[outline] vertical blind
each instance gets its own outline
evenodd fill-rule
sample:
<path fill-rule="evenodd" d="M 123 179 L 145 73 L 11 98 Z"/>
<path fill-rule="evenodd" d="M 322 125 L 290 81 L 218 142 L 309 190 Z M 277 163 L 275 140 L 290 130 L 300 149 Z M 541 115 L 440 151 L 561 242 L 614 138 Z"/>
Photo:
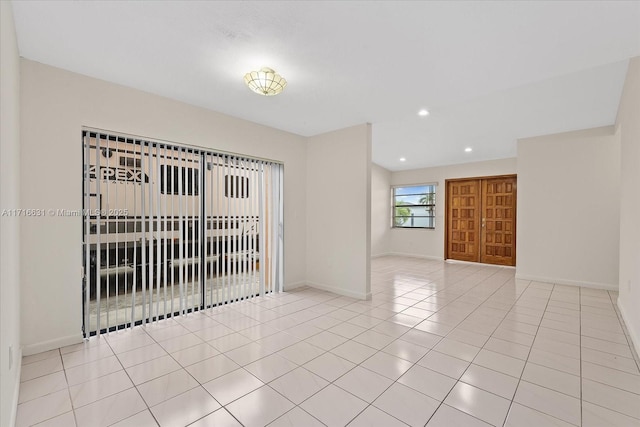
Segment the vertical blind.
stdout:
<path fill-rule="evenodd" d="M 83 299 L 85 336 L 103 333 L 269 293 L 282 291 L 283 282 L 283 167 L 279 163 L 106 133 L 84 130 L 83 136 L 84 179 L 83 184 L 83 248 L 84 264 Z"/>

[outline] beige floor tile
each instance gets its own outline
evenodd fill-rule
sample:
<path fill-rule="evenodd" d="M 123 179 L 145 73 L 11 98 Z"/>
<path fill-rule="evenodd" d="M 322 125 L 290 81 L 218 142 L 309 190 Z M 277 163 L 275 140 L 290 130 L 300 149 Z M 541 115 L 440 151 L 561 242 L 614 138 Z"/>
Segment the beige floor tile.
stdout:
<path fill-rule="evenodd" d="M 312 345 L 306 342 L 299 342 L 276 353 L 299 365 L 302 365 L 315 358 L 319 356 L 326 351 L 318 347 Z"/>
<path fill-rule="evenodd" d="M 139 392 L 149 407 L 154 406 L 171 398 L 197 387 L 199 384 L 195 379 L 184 370 L 179 370 L 160 377 L 136 386 Z"/>
<path fill-rule="evenodd" d="M 164 356 L 168 354 L 159 344 L 153 342 L 153 344 L 142 347 L 126 352 L 117 354 L 117 357 L 123 366 L 123 367 L 127 368 L 142 363 Z"/>
<path fill-rule="evenodd" d="M 474 386 L 481 389 L 495 394 L 509 400 L 513 399 L 518 383 L 518 379 L 514 377 L 477 365 L 471 364 L 460 379 L 460 381 Z"/>
<path fill-rule="evenodd" d="M 133 384 L 126 372 L 121 370 L 74 386 L 69 387 L 69 392 L 71 399 L 74 408 L 78 408 L 118 393 L 133 387 Z"/>
<path fill-rule="evenodd" d="M 269 382 L 297 368 L 296 364 L 277 354 L 273 354 L 245 366 L 244 368 L 256 377 L 265 383 Z"/>
<path fill-rule="evenodd" d="M 522 376 L 522 380 L 572 396 L 579 399 L 581 391 L 580 388 L 580 377 L 568 373 L 532 363 L 527 363 Z"/>
<path fill-rule="evenodd" d="M 324 354 L 303 365 L 303 367 L 318 375 L 328 381 L 332 382 L 356 366 L 354 363 L 330 353 L 324 353 Z"/>
<path fill-rule="evenodd" d="M 171 356 L 167 355 L 125 369 L 126 371 L 135 385 L 138 385 L 156 378 L 181 369 L 181 367 Z"/>
<path fill-rule="evenodd" d="M 640 419 L 630 417 L 618 412 L 587 402 L 583 402 L 582 407 L 582 427 L 600 427 L 604 426 L 617 427 L 636 427 L 640 426 Z"/>
<path fill-rule="evenodd" d="M 334 384 L 367 402 L 371 403 L 384 392 L 387 388 L 393 384 L 392 380 L 377 373 L 359 366 L 358 366 L 338 379 Z"/>
<path fill-rule="evenodd" d="M 140 412 L 117 423 L 112 425 L 111 427 L 157 427 L 158 425 L 156 421 L 153 416 L 149 410 L 145 410 Z"/>
<path fill-rule="evenodd" d="M 73 412 L 67 412 L 63 414 L 55 417 L 54 417 L 42 422 L 34 425 L 36 427 L 75 427 L 76 425 L 75 417 Z"/>
<path fill-rule="evenodd" d="M 570 427 L 573 425 L 531 408 L 527 407 L 515 402 L 513 402 L 505 423 L 505 427 L 539 427 L 543 426 L 554 427 Z"/>
<path fill-rule="evenodd" d="M 220 408 L 220 405 L 201 387 L 197 387 L 163 402 L 150 408 L 153 415 L 161 427 L 185 426 L 207 415 Z"/>
<path fill-rule="evenodd" d="M 146 405 L 135 388 L 132 388 L 100 400 L 75 410 L 78 427 L 89 426 L 96 426 L 105 427 L 115 423 L 121 421 L 147 409 Z"/>
<path fill-rule="evenodd" d="M 464 412 L 458 410 L 450 406 L 442 404 L 427 424 L 427 427 L 449 427 L 453 426 L 476 427 L 488 427 L 492 425 L 489 424 Z"/>
<path fill-rule="evenodd" d="M 470 364 L 469 362 L 435 351 L 431 351 L 416 363 L 419 365 L 444 374 L 455 379 L 459 379 Z"/>
<path fill-rule="evenodd" d="M 409 342 L 401 339 L 398 339 L 381 350 L 386 353 L 408 361 L 414 363 L 421 359 L 430 349 Z"/>
<path fill-rule="evenodd" d="M 22 367 L 20 380 L 23 382 L 54 373 L 59 372 L 63 370 L 63 365 L 61 357 L 59 353 L 58 353 L 44 359 L 39 360 L 35 360 L 28 364 Z"/>
<path fill-rule="evenodd" d="M 201 384 L 206 383 L 218 377 L 240 368 L 240 366 L 227 356 L 221 354 L 186 367 L 186 371 L 194 377 Z"/>
<path fill-rule="evenodd" d="M 613 387 L 608 386 L 604 384 L 586 379 L 582 379 L 582 397 L 583 401 L 592 403 L 634 418 L 640 419 L 640 406 L 638 402 L 640 398 L 637 394 Z"/>
<path fill-rule="evenodd" d="M 329 385 L 300 405 L 303 409 L 326 425 L 331 426 L 347 425 L 353 419 L 364 409 L 369 405 L 366 402 L 345 391 L 340 388 L 333 385 Z"/>
<path fill-rule="evenodd" d="M 30 426 L 35 424 L 63 414 L 72 410 L 72 407 L 67 388 L 41 397 L 19 404 L 17 408 L 16 419 L 16 427 L 23 427 Z"/>
<path fill-rule="evenodd" d="M 244 427 L 254 427 L 263 426 L 275 420 L 293 408 L 295 405 L 268 386 L 264 386 L 256 390 L 226 406 L 226 408 Z"/>
<path fill-rule="evenodd" d="M 579 376 L 581 371 L 581 367 L 580 360 L 550 352 L 533 348 L 529 356 L 528 361 L 533 363 Z"/>
<path fill-rule="evenodd" d="M 525 363 L 523 360 L 518 359 L 498 353 L 484 349 L 481 350 L 473 361 L 473 363 L 511 376 L 519 378 L 523 370 Z"/>
<path fill-rule="evenodd" d="M 324 425 L 319 421 L 308 413 L 298 407 L 294 408 L 277 419 L 273 422 L 269 424 L 269 427 L 293 427 L 297 426 L 314 427 L 323 427 Z"/>
<path fill-rule="evenodd" d="M 438 407 L 440 402 L 425 395 L 411 388 L 401 384 L 395 383 L 373 402 L 374 406 L 390 415 L 411 426 L 421 425 L 425 425 Z"/>
<path fill-rule="evenodd" d="M 123 369 L 116 356 L 111 356 L 74 367 L 65 370 L 65 372 L 69 386 L 76 385 Z"/>
<path fill-rule="evenodd" d="M 595 381 L 633 393 L 640 395 L 640 375 L 636 375 L 599 365 L 584 361 L 582 363 L 582 374 L 583 378 Z"/>
<path fill-rule="evenodd" d="M 373 406 L 369 406 L 356 417 L 352 422 L 347 425 L 350 427 L 406 427 L 406 424 L 384 412 Z"/>
<path fill-rule="evenodd" d="M 521 381 L 514 397 L 514 401 L 528 407 L 539 411 L 574 425 L 580 425 L 581 410 L 580 409 L 580 400 L 559 392 L 527 382 Z"/>
<path fill-rule="evenodd" d="M 397 380 L 402 375 L 412 366 L 412 363 L 406 360 L 381 352 L 380 351 L 362 363 L 361 366 L 393 380 Z"/>
<path fill-rule="evenodd" d="M 269 384 L 272 388 L 294 403 L 299 404 L 329 384 L 329 382 L 304 368 L 298 368 L 273 381 Z"/>
<path fill-rule="evenodd" d="M 458 382 L 445 400 L 444 403 L 490 424 L 497 426 L 502 425 L 506 417 L 510 405 L 510 401 L 499 396 L 462 382 Z"/>
<path fill-rule="evenodd" d="M 264 383 L 244 369 L 238 369 L 229 373 L 219 377 L 203 385 L 203 386 L 221 405 L 226 405 L 243 396 L 264 385 Z"/>
<path fill-rule="evenodd" d="M 212 347 L 208 343 L 203 343 L 192 347 L 172 353 L 171 355 L 182 367 L 186 367 L 193 364 L 200 362 L 211 357 L 215 356 L 220 353 Z"/>
<path fill-rule="evenodd" d="M 447 376 L 418 365 L 414 365 L 398 379 L 398 382 L 414 389 L 441 402 L 456 384 L 456 380 Z"/>
<path fill-rule="evenodd" d="M 51 374 L 45 375 L 31 380 L 25 381 L 20 384 L 19 398 L 18 403 L 23 403 L 52 393 L 58 391 L 66 389 L 68 387 L 64 371 L 59 371 Z"/>
<path fill-rule="evenodd" d="M 582 348 L 581 353 L 582 360 L 587 362 L 630 373 L 636 375 L 640 375 L 640 371 L 637 364 L 633 358 L 628 358 L 587 348 Z"/>
<path fill-rule="evenodd" d="M 23 358 L 17 425 L 37 423 L 46 426 L 106 425 L 143 427 L 161 425 L 182 427 L 194 421 L 194 426 L 319 426 L 323 422 L 332 425 L 425 426 L 483 426 L 489 424 L 524 427 L 582 425 L 586 427 L 617 426 L 640 426 L 640 374 L 614 306 L 616 295 L 605 291 L 514 279 L 512 269 L 398 257 L 380 257 L 372 261 L 372 300 L 362 301 L 307 287 L 260 297 L 93 338 L 77 344 Z"/>

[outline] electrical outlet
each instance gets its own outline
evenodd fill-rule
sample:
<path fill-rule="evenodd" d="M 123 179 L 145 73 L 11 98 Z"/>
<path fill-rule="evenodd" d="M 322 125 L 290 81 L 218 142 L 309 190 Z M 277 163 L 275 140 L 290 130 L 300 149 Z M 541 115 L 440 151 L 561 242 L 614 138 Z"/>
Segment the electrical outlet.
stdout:
<path fill-rule="evenodd" d="M 627 291 L 630 292 L 631 290 L 631 281 L 629 278 L 627 285 Z"/>
<path fill-rule="evenodd" d="M 9 370 L 11 370 L 13 365 L 13 349 L 11 345 L 10 345 L 8 349 L 9 350 L 8 361 L 9 366 Z"/>

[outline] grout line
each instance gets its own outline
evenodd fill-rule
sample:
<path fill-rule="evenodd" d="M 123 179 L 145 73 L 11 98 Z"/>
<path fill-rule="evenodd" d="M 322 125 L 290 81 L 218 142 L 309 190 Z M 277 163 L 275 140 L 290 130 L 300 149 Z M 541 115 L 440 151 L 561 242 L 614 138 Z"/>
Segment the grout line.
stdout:
<path fill-rule="evenodd" d="M 578 291 L 580 306 L 579 334 L 580 368 L 580 425 L 584 424 L 583 423 L 583 372 L 582 349 L 582 289 L 578 286 Z"/>
<path fill-rule="evenodd" d="M 528 353 L 518 380 L 515 391 L 508 408 L 507 413 L 503 422 L 503 426 L 505 425 L 511 411 L 518 390 L 522 381 L 522 377 L 526 368 L 531 352 L 535 343 L 540 326 L 544 318 L 544 313 L 545 313 L 552 295 L 555 286 L 554 284 L 550 290 L 544 310 L 542 312 L 542 316 L 538 325 L 536 329 L 536 334 L 534 335 L 534 339 L 529 348 L 529 352 Z M 518 300 L 522 297 L 531 284 L 531 280 L 528 287 L 523 291 Z M 517 300 L 514 304 L 514 307 L 517 302 Z M 531 408 L 535 410 L 537 411 L 537 409 Z"/>
<path fill-rule="evenodd" d="M 379 353 L 382 352 L 383 348 L 387 347 L 385 345 L 382 349 L 378 349 L 371 347 L 369 347 L 377 351 L 373 354 L 358 364 L 356 364 L 353 368 L 346 372 L 342 375 L 334 380 L 329 384 L 333 384 L 337 387 L 353 395 L 352 393 L 351 393 L 347 390 L 342 389 L 339 385 L 335 384 L 335 381 L 339 380 L 341 378 L 346 375 L 354 369 L 359 366 L 363 368 L 368 370 L 368 369 L 361 365 L 365 362 Z M 399 381 L 396 379 L 383 391 L 375 398 L 377 399 L 383 394 L 390 388 Z M 399 336 L 392 341 L 391 342 L 391 343 L 399 339 L 413 329 L 415 328 L 413 327 L 409 327 L 409 329 Z M 365 411 L 369 406 L 373 406 L 373 404 L 368 402 L 367 401 L 368 404 L 364 409 L 357 414 L 355 416 L 352 420 L 356 418 L 359 414 Z M 442 341 L 445 337 L 441 335 L 440 340 L 434 344 L 434 346 L 426 353 L 428 353 L 433 350 L 433 347 L 437 346 L 438 343 Z M 422 300 L 418 300 L 414 305 L 431 297 L 436 294 L 440 291 L 438 291 L 433 294 L 428 297 L 427 297 Z M 309 399 L 317 394 L 321 391 L 325 389 L 328 385 L 327 386 L 308 397 L 305 401 Z M 398 419 L 397 418 L 385 411 L 381 409 L 376 407 L 376 409 L 380 410 L 390 416 L 396 419 Z M 407 371 L 414 367 L 417 363 L 417 361 L 415 362 L 409 362 L 413 364 L 412 365 L 411 367 L 407 369 Z M 343 344 L 341 344 L 337 346 L 327 351 L 328 352 L 332 352 L 330 351 L 334 349 Z M 371 330 L 376 327 L 379 323 L 367 330 L 367 331 Z M 434 414 L 442 403 L 441 401 L 440 403 L 434 412 Z M 359 316 L 360 315 L 361 315 L 365 313 L 361 313 L 354 317 L 354 318 Z M 374 372 L 375 374 L 380 375 L 384 377 L 384 375 Z M 349 341 L 351 341 L 354 339 L 348 339 L 345 343 Z M 415 289 L 413 290 L 418 289 L 423 287 L 417 287 L 419 288 L 413 288 Z M 415 391 L 417 392 L 422 394 L 422 393 L 416 390 Z M 354 395 L 357 398 L 361 400 L 359 397 Z M 431 335 L 435 335 L 440 336 L 436 334 L 431 334 Z M 348 320 L 347 320 L 342 322 L 348 322 Z M 491 277 L 493 275 L 491 275 L 487 277 Z M 417 360 L 421 360 L 423 358 L 421 358 Z M 456 297 L 452 302 L 455 301 Z M 449 304 L 450 303 L 446 304 L 445 305 L 445 306 Z M 389 321 L 387 320 L 389 319 L 385 320 L 383 321 Z M 390 378 L 386 377 L 385 378 L 389 379 Z M 411 387 L 406 386 L 406 387 L 411 388 Z M 405 325 L 400 325 L 403 326 L 407 326 Z M 340 357 L 338 356 L 334 354 L 335 356 Z M 459 298 L 461 295 L 457 297 Z M 394 357 L 396 356 L 390 355 Z M 403 374 L 399 376 L 405 375 Z M 304 401 L 300 403 L 304 403 Z M 382 334 L 385 335 L 387 334 Z M 356 342 L 358 341 L 353 341 Z M 363 343 L 358 343 L 361 344 Z M 365 345 L 367 344 L 362 344 Z"/>
<path fill-rule="evenodd" d="M 462 382 L 463 384 L 467 384 L 460 380 L 461 379 L 469 368 L 473 363 L 477 356 L 482 350 L 490 338 L 483 344 L 483 345 L 470 362 L 464 361 L 468 363 L 468 365 L 467 366 L 460 376 L 456 379 L 456 383 L 451 388 L 440 402 L 438 406 L 431 416 L 429 418 L 427 421 L 427 424 L 433 417 L 437 412 L 442 405 L 445 405 L 445 401 L 451 393 L 458 383 Z M 475 311 L 479 309 L 483 303 L 487 301 L 490 297 L 494 295 L 503 287 L 509 282 L 512 280 L 508 279 L 498 288 L 495 291 L 482 301 L 482 303 L 475 308 L 471 313 L 465 317 L 466 318 L 457 324 L 455 328 L 451 330 L 447 335 L 449 334 L 459 326 L 465 320 L 472 315 Z M 505 314 L 499 324 L 494 329 L 489 337 L 493 336 L 493 334 L 499 327 L 499 326 L 506 318 L 511 310 L 510 308 Z M 453 408 L 481 421 L 485 422 L 487 421 L 481 420 L 473 415 L 470 414 L 457 408 Z M 524 290 L 514 302 L 511 307 L 512 308 L 520 297 L 521 297 L 524 292 Z M 503 423 L 505 422 L 508 414 L 508 410 L 506 415 L 505 413 L 505 421 L 503 421 Z M 448 356 L 455 357 L 455 356 L 448 355 Z M 474 388 L 476 386 L 470 385 Z M 490 391 L 482 390 L 488 392 Z M 442 338 L 446 338 L 446 336 Z M 528 289 L 528 284 L 527 287 Z M 478 346 L 473 346 L 476 347 Z M 464 359 L 459 359 L 462 360 Z M 503 396 L 498 396 L 501 397 Z"/>
<path fill-rule="evenodd" d="M 58 355 L 60 358 L 62 366 L 62 371 L 64 374 L 66 386 L 66 388 L 68 395 L 71 408 L 72 415 L 77 426 L 78 423 L 72 398 L 71 399 L 70 387 L 67 376 L 67 374 L 62 357 L 61 349 L 59 347 L 58 350 Z"/>
<path fill-rule="evenodd" d="M 616 302 L 612 301 L 612 294 L 608 291 L 607 293 L 612 304 L 614 308 L 614 311 L 619 322 L 623 330 L 624 335 L 631 352 L 633 358 L 639 371 L 640 371 L 640 355 L 636 352 L 635 347 L 630 337 L 628 329 L 620 312 Z"/>
<path fill-rule="evenodd" d="M 303 404 L 306 401 L 324 390 L 331 384 L 359 399 L 359 397 L 354 395 L 336 384 L 336 381 L 353 371 L 356 367 L 361 367 L 364 369 L 369 369 L 362 366 L 366 361 L 379 354 L 382 353 L 391 357 L 396 357 L 404 361 L 408 362 L 411 366 L 398 377 L 397 379 L 393 380 L 383 375 L 382 376 L 392 381 L 390 385 L 377 396 L 374 401 L 389 390 L 389 388 L 393 387 L 403 375 L 418 364 L 418 362 L 432 352 L 439 352 L 435 349 L 446 337 L 456 342 L 466 345 L 471 345 L 479 348 L 478 352 L 473 356 L 471 362 L 463 361 L 468 364 L 463 373 L 458 378 L 454 378 L 455 382 L 453 386 L 439 403 L 427 421 L 428 422 L 437 412 L 442 405 L 445 405 L 445 401 L 457 384 L 461 382 L 464 383 L 461 379 L 466 371 L 469 369 L 480 352 L 484 349 L 490 350 L 486 348 L 487 343 L 493 338 L 502 339 L 494 336 L 497 330 L 504 326 L 506 321 L 512 321 L 512 319 L 506 319 L 510 314 L 514 313 L 514 308 L 520 307 L 516 305 L 525 295 L 527 291 L 540 289 L 549 292 L 549 294 L 546 298 L 546 302 L 540 320 L 537 325 L 530 325 L 536 327 L 536 332 L 533 340 L 529 346 L 529 350 L 527 354 L 527 358 L 525 359 L 523 368 L 518 379 L 518 383 L 510 400 L 503 424 L 506 423 L 513 404 L 515 396 L 522 380 L 523 375 L 527 365 L 534 362 L 529 362 L 529 358 L 533 349 L 534 344 L 539 335 L 538 335 L 542 328 L 546 328 L 546 326 L 542 326 L 542 322 L 544 321 L 546 312 L 553 313 L 553 318 L 557 315 L 565 317 L 567 316 L 572 317 L 562 312 L 559 313 L 548 308 L 551 306 L 555 306 L 551 304 L 553 295 L 558 289 L 558 285 L 552 285 L 551 289 L 546 289 L 534 287 L 531 286 L 531 281 L 526 285 L 513 302 L 507 303 L 503 302 L 503 295 L 501 291 L 510 287 L 512 287 L 518 290 L 520 285 L 516 285 L 516 281 L 511 277 L 507 277 L 499 286 L 495 280 L 498 278 L 502 279 L 503 269 L 498 269 L 487 271 L 481 268 L 475 268 L 475 266 L 466 266 L 463 268 L 459 268 L 452 266 L 442 266 L 439 268 L 431 270 L 431 269 L 425 273 L 423 267 L 428 266 L 430 267 L 432 263 L 428 262 L 424 263 L 422 262 L 411 264 L 411 268 L 398 267 L 394 266 L 392 271 L 390 267 L 388 273 L 379 273 L 385 276 L 385 280 L 380 280 L 380 284 L 376 285 L 374 289 L 372 289 L 374 298 L 375 299 L 375 295 L 384 295 L 384 298 L 380 298 L 376 303 L 366 304 L 370 307 L 364 311 L 353 311 L 344 307 L 348 307 L 354 304 L 364 305 L 361 301 L 350 299 L 341 300 L 342 296 L 337 296 L 337 295 L 307 287 L 297 289 L 291 292 L 279 294 L 274 296 L 270 295 L 257 301 L 249 300 L 246 302 L 253 305 L 240 305 L 241 303 L 236 307 L 234 304 L 210 308 L 202 311 L 207 317 L 230 329 L 230 333 L 224 336 L 238 333 L 250 340 L 250 343 L 257 343 L 257 341 L 268 338 L 274 335 L 282 332 L 289 335 L 289 329 L 299 326 L 294 324 L 293 326 L 285 327 L 282 325 L 290 323 L 289 320 L 294 321 L 297 314 L 301 316 L 303 312 L 313 311 L 311 307 L 322 306 L 321 312 L 314 312 L 315 315 L 311 318 L 305 320 L 298 325 L 305 325 L 314 320 L 329 317 L 337 322 L 336 324 L 328 328 L 318 328 L 320 331 L 315 334 L 304 338 L 300 338 L 292 334 L 296 338 L 296 342 L 288 345 L 255 360 L 249 363 L 254 363 L 267 357 L 278 355 L 282 357 L 278 353 L 288 348 L 303 342 L 307 342 L 307 340 L 317 335 L 327 332 L 334 333 L 329 330 L 333 328 L 345 324 L 357 326 L 366 328 L 361 333 L 350 338 L 344 337 L 339 334 L 335 334 L 347 340 L 328 350 L 321 348 L 322 352 L 318 355 L 302 364 L 294 363 L 295 367 L 292 369 L 266 383 L 260 380 L 263 385 L 261 387 L 267 386 L 285 399 L 287 397 L 282 396 L 279 392 L 271 387 L 270 383 L 283 376 L 286 375 L 296 369 L 300 368 L 308 370 L 304 365 L 330 352 L 335 357 L 343 358 L 342 357 L 332 352 L 337 348 L 351 341 L 363 345 L 372 349 L 374 353 L 358 363 L 350 362 L 355 364 L 344 373 L 333 381 L 328 382 L 328 384 L 308 397 L 298 405 L 292 402 L 294 406 L 291 410 L 292 410 L 298 407 L 307 414 L 315 418 L 312 414 L 310 414 L 299 405 Z M 369 313 L 383 305 L 392 304 L 397 299 L 409 294 L 413 294 L 411 300 L 414 301 L 408 308 L 414 307 L 421 302 L 428 301 L 430 299 L 439 295 L 444 297 L 444 304 L 437 309 L 434 313 L 444 312 L 449 314 L 450 310 L 443 310 L 458 302 L 465 304 L 473 305 L 473 309 L 470 311 L 465 307 L 456 306 L 454 311 L 462 311 L 468 314 L 460 320 L 443 336 L 439 334 L 435 334 L 414 328 L 419 324 L 429 319 L 432 315 L 426 318 L 417 318 L 421 321 L 412 326 L 408 326 L 393 322 L 390 319 L 400 314 L 404 314 L 405 309 L 398 312 L 394 310 L 389 310 L 390 314 L 393 311 L 393 315 L 385 319 L 374 318 Z M 467 319 L 475 314 L 486 316 L 492 318 L 499 318 L 499 316 L 494 316 L 492 311 L 488 311 L 493 314 L 486 314 L 488 309 L 504 312 L 499 322 L 481 346 L 477 346 L 473 344 L 470 344 L 464 341 L 459 341 L 458 339 L 449 337 L 450 334 L 457 330 L 466 331 L 462 325 Z M 414 330 L 426 333 L 440 338 L 429 348 L 424 346 L 423 348 L 427 350 L 425 354 L 413 361 L 404 359 L 393 354 L 387 353 L 383 350 L 389 345 L 401 339 L 407 334 L 413 330 Z M 360 335 L 374 330 L 378 333 L 389 337 L 391 341 L 379 349 L 366 344 L 361 343 L 354 340 Z M 582 319 L 583 315 L 601 315 L 598 313 L 588 313 L 582 311 L 582 288 L 578 288 L 578 297 L 580 302 L 578 310 L 580 322 L 578 332 L 580 343 L 579 347 L 580 349 L 580 391 L 581 421 L 582 419 L 582 384 L 583 380 L 582 371 L 583 366 L 582 353 Z M 242 332 L 257 326 L 261 326 L 264 325 L 279 330 L 275 334 L 271 334 L 253 339 L 245 336 Z M 400 330 L 402 325 L 408 328 L 398 335 L 395 333 L 392 335 L 388 335 L 384 332 L 380 332 L 374 329 L 385 322 L 389 322 L 398 326 Z M 150 335 L 148 330 L 144 329 L 144 333 L 150 337 L 155 344 L 160 345 L 169 357 L 180 366 L 180 370 L 185 371 L 198 383 L 198 387 L 200 387 L 207 391 L 200 382 L 195 379 L 186 369 L 186 367 L 177 362 L 172 353 L 165 350 L 161 343 L 165 341 L 165 340 L 158 341 Z M 226 325 L 226 324 L 235 325 L 234 321 L 241 318 L 235 316 L 237 315 L 249 318 L 259 323 L 255 325 L 239 330 Z M 138 393 L 138 394 L 145 404 L 146 408 L 155 420 L 155 417 L 144 399 L 141 395 L 137 387 L 133 382 L 129 374 L 120 361 L 117 353 L 113 352 L 113 354 L 120 365 Z M 338 311 L 339 310 L 345 310 L 350 311 L 355 315 L 345 320 L 341 318 L 334 318 L 330 316 L 330 313 Z M 154 322 L 153 325 L 173 321 L 178 324 L 174 326 L 179 326 L 187 330 L 189 334 L 194 334 L 199 331 L 192 331 L 184 326 L 183 324 L 172 317 L 163 321 Z M 67 384 L 67 391 L 69 394 L 69 398 L 71 401 L 70 388 L 67 378 L 67 369 L 64 365 L 64 361 L 62 361 L 62 355 L 60 349 L 58 349 L 58 355 L 63 364 L 63 370 Z M 213 313 L 221 315 L 225 315 L 225 313 L 231 313 L 231 319 L 225 319 L 225 324 L 219 322 L 213 317 Z M 369 323 L 365 327 L 363 322 L 357 323 L 352 323 L 353 320 L 362 316 L 368 316 L 374 323 Z M 221 405 L 221 407 L 215 411 L 223 409 L 233 416 L 235 418 L 226 407 L 233 402 L 244 397 L 256 390 L 252 390 L 242 396 L 238 397 L 226 405 Z M 258 319 L 264 318 L 261 313 L 273 313 L 278 316 L 265 322 Z M 367 403 L 362 410 L 353 416 L 352 420 L 356 418 L 374 404 L 373 403 L 365 402 Z M 391 281 L 391 276 L 397 274 L 397 271 L 401 271 L 405 275 L 399 279 L 394 279 L 395 286 Z M 420 296 L 420 292 L 417 292 L 421 289 L 427 291 L 422 299 L 418 300 L 413 300 L 413 296 Z M 206 341 L 199 337 L 198 337 L 202 342 L 194 345 L 199 345 L 204 343 L 215 349 L 210 343 L 211 340 Z M 341 305 L 335 305 L 328 303 L 331 301 L 339 302 L 336 300 L 340 300 L 346 303 Z M 253 376 L 253 374 L 246 369 L 247 364 L 243 366 L 239 365 L 239 369 L 241 369 Z M 494 395 L 496 394 L 481 387 L 470 385 L 472 386 Z M 614 303 L 614 311 L 618 317 L 618 321 L 624 326 L 620 320 L 618 312 Z M 572 333 L 561 329 L 549 328 L 552 330 L 559 331 L 563 333 Z M 474 302 L 469 302 L 469 293 L 473 293 Z M 283 319 L 278 327 L 273 326 L 278 319 Z M 431 279 L 425 279 L 424 276 L 434 275 L 438 277 Z M 398 419 L 387 412 L 376 407 L 376 409 L 380 410 L 386 414 L 396 419 Z M 105 359 L 102 357 L 95 360 L 91 360 L 82 364 L 94 362 L 103 359 Z M 425 394 L 408 386 L 404 386 L 420 394 Z M 420 282 L 420 285 L 411 285 L 412 280 Z M 189 346 L 175 351 L 183 351 L 194 346 Z M 523 345 L 522 344 L 516 343 L 511 340 L 503 340 L 513 344 Z M 143 346 L 128 350 L 129 351 L 138 350 L 145 347 Z M 514 333 L 530 335 L 523 332 L 514 330 Z M 388 286 L 392 286 L 395 292 L 389 292 Z M 499 351 L 499 354 L 510 357 L 514 357 Z M 560 372 L 567 373 L 559 369 L 546 367 Z M 113 350 L 109 341 L 105 340 L 110 349 Z M 615 369 L 596 363 L 596 365 L 611 369 Z M 422 347 L 422 345 L 421 345 L 406 341 L 410 344 Z M 479 418 L 476 417 L 463 411 L 460 411 L 466 414 L 477 419 Z M 72 409 L 74 418 L 75 420 L 75 410 L 72 404 Z M 534 295 L 529 298 L 542 299 L 535 295 Z M 550 389 L 549 387 L 539 386 L 541 387 L 558 392 L 557 390 Z M 283 416 L 290 411 L 289 410 L 275 419 L 277 419 Z M 508 310 L 503 307 L 507 304 L 510 304 Z M 452 356 L 443 352 L 446 356 L 457 358 L 456 356 Z M 532 407 L 531 409 L 541 413 L 544 413 Z M 334 295 L 332 298 L 324 298 L 329 295 Z M 529 307 L 523 305 L 522 308 L 530 309 Z M 301 295 L 294 295 L 300 292 L 304 293 Z M 232 351 L 243 346 L 232 349 L 227 351 Z M 485 368 L 495 372 L 499 372 L 489 368 Z M 442 375 L 446 375 L 441 372 L 434 371 Z M 294 296 L 297 298 L 288 298 L 288 296 Z M 158 378 L 153 378 L 147 381 L 152 381 Z M 209 415 L 211 414 L 205 414 L 201 419 Z M 550 319 L 560 322 L 563 320 Z M 141 362 L 142 363 L 147 363 L 152 360 Z M 611 294 L 608 293 L 609 299 L 611 299 Z M 98 378 L 93 378 L 88 381 L 92 381 Z M 361 307 L 358 306 L 354 306 L 353 309 Z M 325 311 L 331 307 L 333 308 L 329 311 Z M 477 333 L 473 331 L 467 331 L 471 333 Z M 173 398 L 179 396 L 181 394 L 171 397 Z M 567 302 L 569 301 L 559 300 L 558 301 Z M 170 325 L 166 327 L 172 327 L 175 325 Z M 171 337 L 167 339 L 172 339 L 177 337 Z M 220 355 L 224 355 L 226 354 L 221 352 Z M 599 308 L 596 304 L 594 308 Z M 531 308 L 531 310 L 538 310 L 540 309 L 535 309 Z M 447 326 L 451 326 L 448 324 L 442 324 Z M 132 416 L 139 415 L 137 414 L 139 413 L 131 415 Z M 488 290 L 492 293 L 487 294 Z M 180 320 L 184 319 L 181 315 Z M 524 315 L 530 315 L 525 312 Z M 523 360 L 518 358 L 514 358 L 518 360 Z M 480 291 L 475 293 L 474 290 Z M 214 338 L 215 340 L 222 337 Z M 195 362 L 200 364 L 201 361 Z M 446 274 L 448 270 L 450 274 Z M 442 284 L 446 281 L 446 285 Z M 302 306 L 299 310 L 298 306 Z M 558 308 L 564 309 L 562 306 Z M 381 375 L 374 371 L 377 375 Z M 289 310 L 294 309 L 294 312 Z M 287 359 L 288 362 L 293 362 Z M 503 398 L 500 395 L 495 395 Z M 545 413 L 545 415 L 550 416 L 550 415 Z M 131 329 L 127 329 L 128 332 Z M 635 360 L 635 361 L 637 365 L 637 360 Z M 207 360 L 208 358 L 202 359 Z M 459 411 L 456 407 L 455 409 Z"/>

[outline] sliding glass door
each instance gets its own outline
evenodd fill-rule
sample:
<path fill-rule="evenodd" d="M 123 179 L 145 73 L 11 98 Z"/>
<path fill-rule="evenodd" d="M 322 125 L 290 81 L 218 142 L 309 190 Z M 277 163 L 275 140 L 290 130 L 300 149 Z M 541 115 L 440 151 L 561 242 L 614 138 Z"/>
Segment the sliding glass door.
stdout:
<path fill-rule="evenodd" d="M 132 326 L 281 290 L 283 281 L 283 234 L 282 165 L 274 162 L 88 130 L 83 132 L 84 179 L 83 184 L 83 284 L 84 332 L 86 336 Z"/>

